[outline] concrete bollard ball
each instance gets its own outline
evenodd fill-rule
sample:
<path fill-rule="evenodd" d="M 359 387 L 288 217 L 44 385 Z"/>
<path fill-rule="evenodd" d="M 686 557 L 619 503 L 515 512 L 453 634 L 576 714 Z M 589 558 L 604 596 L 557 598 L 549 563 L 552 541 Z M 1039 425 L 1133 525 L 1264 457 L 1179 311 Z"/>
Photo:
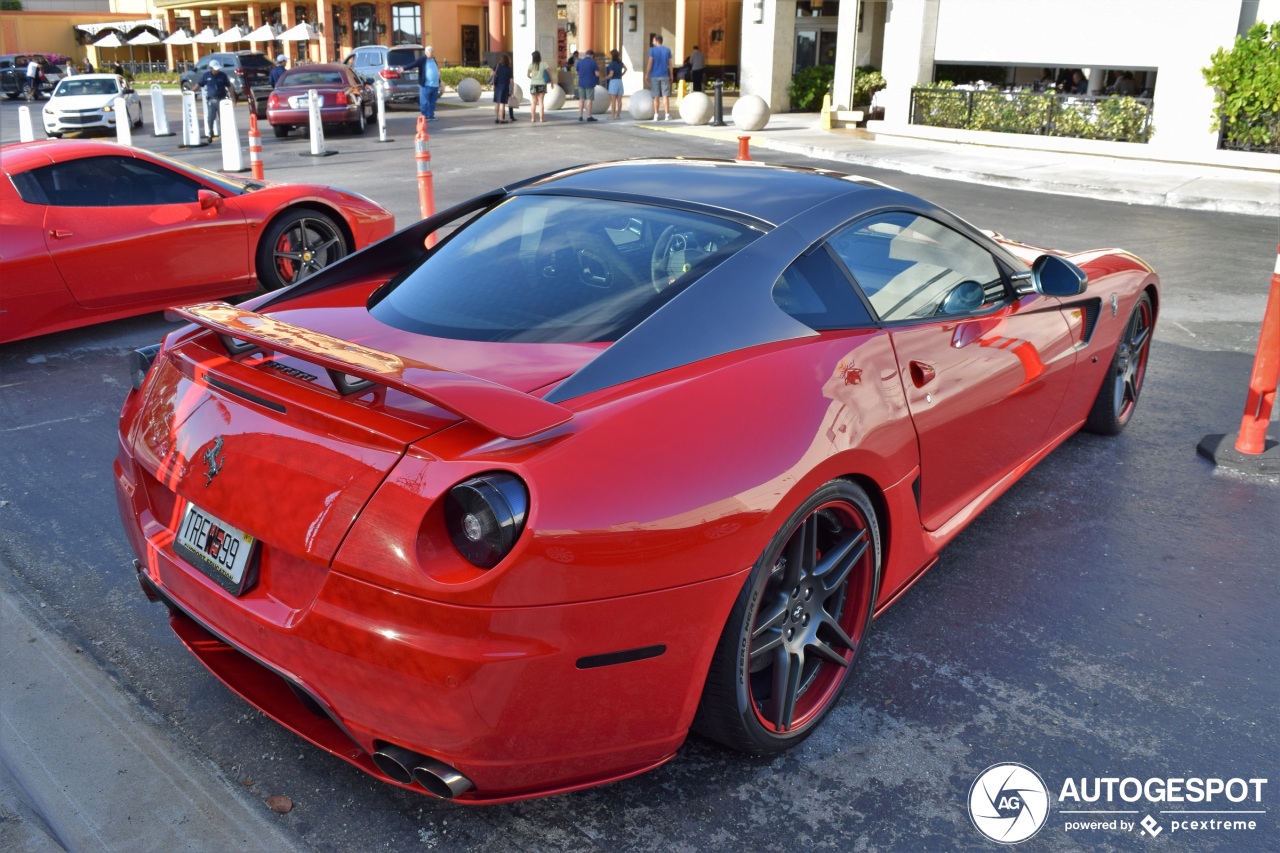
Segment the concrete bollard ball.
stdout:
<path fill-rule="evenodd" d="M 606 87 L 598 85 L 594 90 L 591 111 L 593 115 L 599 115 L 609 112 L 610 98 Z"/>
<path fill-rule="evenodd" d="M 679 102 L 679 112 L 682 119 L 691 126 L 705 125 L 710 121 L 713 113 L 713 104 L 711 98 L 699 91 L 686 96 Z"/>
<path fill-rule="evenodd" d="M 566 99 L 566 93 L 559 85 L 551 84 L 548 88 L 544 98 L 544 108 L 547 110 L 556 110 L 560 109 L 564 106 Z"/>
<path fill-rule="evenodd" d="M 646 88 L 632 93 L 629 100 L 629 112 L 633 118 L 643 121 L 651 120 L 654 115 L 654 102 L 651 94 Z"/>
<path fill-rule="evenodd" d="M 758 131 L 765 127 L 770 117 L 770 110 L 768 105 L 760 96 L 748 95 L 740 98 L 733 107 L 732 114 L 734 125 L 739 129 L 749 131 Z"/>
<path fill-rule="evenodd" d="M 457 92 L 461 100 L 468 103 L 476 102 L 480 98 L 482 90 L 481 84 L 473 78 L 467 77 L 460 80 L 457 86 Z"/>

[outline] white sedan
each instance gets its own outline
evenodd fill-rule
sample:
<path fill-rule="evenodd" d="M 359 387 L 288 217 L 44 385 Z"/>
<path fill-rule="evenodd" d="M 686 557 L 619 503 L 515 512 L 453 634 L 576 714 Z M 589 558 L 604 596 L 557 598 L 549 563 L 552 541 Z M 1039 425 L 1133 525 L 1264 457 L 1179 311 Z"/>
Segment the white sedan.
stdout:
<path fill-rule="evenodd" d="M 86 74 L 63 78 L 54 90 L 43 110 L 43 120 L 46 133 L 53 138 L 61 137 L 64 133 L 96 128 L 114 130 L 117 123 L 116 98 L 123 99 L 130 127 L 139 127 L 142 123 L 142 107 L 140 98 L 124 78 L 113 74 Z"/>

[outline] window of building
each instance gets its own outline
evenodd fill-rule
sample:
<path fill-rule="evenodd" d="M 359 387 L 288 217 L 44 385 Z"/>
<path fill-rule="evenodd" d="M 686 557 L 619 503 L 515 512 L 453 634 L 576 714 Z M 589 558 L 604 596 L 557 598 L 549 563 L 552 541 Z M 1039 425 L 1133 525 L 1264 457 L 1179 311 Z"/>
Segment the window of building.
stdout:
<path fill-rule="evenodd" d="M 392 24 L 392 44 L 421 44 L 422 33 L 421 20 L 421 7 L 416 3 L 397 3 L 391 8 Z"/>

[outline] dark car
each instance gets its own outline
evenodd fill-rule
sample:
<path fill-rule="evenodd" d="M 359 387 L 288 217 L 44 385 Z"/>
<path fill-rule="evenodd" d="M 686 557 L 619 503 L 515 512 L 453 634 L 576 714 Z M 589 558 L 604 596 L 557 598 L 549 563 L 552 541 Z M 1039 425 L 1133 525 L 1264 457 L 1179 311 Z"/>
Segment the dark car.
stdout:
<path fill-rule="evenodd" d="M 8 99 L 15 99 L 21 96 L 26 82 L 26 68 L 33 55 L 40 63 L 44 73 L 38 87 L 43 92 L 51 92 L 63 75 L 61 69 L 54 65 L 42 54 L 0 54 L 0 90 Z"/>
<path fill-rule="evenodd" d="M 292 128 L 310 124 L 309 93 L 314 91 L 321 102 L 320 112 L 322 125 L 344 125 L 354 133 L 363 133 L 376 108 L 375 97 L 369 85 L 363 81 L 346 65 L 335 63 L 302 66 L 289 70 L 281 78 L 267 100 L 267 117 L 277 138 L 286 136 Z"/>
<path fill-rule="evenodd" d="M 233 99 L 237 101 L 248 97 L 250 87 L 259 87 L 268 91 L 271 87 L 270 74 L 273 64 L 269 57 L 260 51 L 242 50 L 233 52 L 215 53 L 202 57 L 194 68 L 182 73 L 180 77 L 182 88 L 187 91 L 198 91 L 200 78 L 207 72 L 210 62 L 215 60 L 219 62 L 223 71 L 230 79 L 233 92 Z"/>
<path fill-rule="evenodd" d="M 1081 428 L 1113 435 L 1131 421 L 1143 382 L 1160 298 L 1156 273 L 1118 248 L 1067 254 L 995 238 L 922 199 L 857 177 L 744 162 L 638 160 L 577 167 L 497 189 L 428 218 L 285 289 L 234 305 L 216 302 L 176 309 L 190 324 L 131 358 L 134 383 L 123 408 L 114 482 L 140 582 L 192 653 L 253 706 L 334 755 L 391 784 L 461 802 L 492 803 L 565 792 L 629 777 L 671 760 L 692 729 L 732 749 L 770 757 L 799 744 L 835 706 L 846 683 L 861 693 L 845 714 L 883 699 L 855 667 L 872 622 L 937 561 L 940 550 L 1049 452 Z M 1085 500 L 1070 469 L 1098 464 L 1080 451 L 1006 501 Z M 958 589 L 948 618 L 962 619 L 1001 591 Z M 803 757 L 772 764 L 806 786 Z M 910 632 L 897 630 L 886 646 L 910 655 Z M 1018 547 L 1016 534 L 992 544 L 990 560 Z M 841 746 L 838 733 L 813 749 L 826 756 Z"/>
<path fill-rule="evenodd" d="M 423 45 L 407 44 L 391 47 L 376 45 L 358 47 L 344 59 L 344 63 L 354 71 L 361 79 L 372 87 L 382 86 L 386 103 L 405 102 L 417 103 L 419 92 L 418 73 L 416 69 L 406 71 L 405 67 L 417 61 L 424 53 Z"/>

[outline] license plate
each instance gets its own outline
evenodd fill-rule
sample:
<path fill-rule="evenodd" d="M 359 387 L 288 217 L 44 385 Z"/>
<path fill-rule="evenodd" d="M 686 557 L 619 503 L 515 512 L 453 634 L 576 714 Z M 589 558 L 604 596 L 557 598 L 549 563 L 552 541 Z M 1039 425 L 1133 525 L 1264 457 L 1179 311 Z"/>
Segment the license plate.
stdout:
<path fill-rule="evenodd" d="M 254 538 L 198 507 L 193 503 L 188 503 L 180 524 L 175 542 L 175 551 L 230 592 L 237 595 L 242 594 L 252 583 L 251 560 L 254 555 Z"/>
<path fill-rule="evenodd" d="M 300 96 L 296 98 L 295 97 L 293 106 L 296 108 L 304 108 L 310 106 L 310 100 L 309 96 Z M 317 103 L 323 107 L 324 100 L 323 95 L 317 95 Z"/>

